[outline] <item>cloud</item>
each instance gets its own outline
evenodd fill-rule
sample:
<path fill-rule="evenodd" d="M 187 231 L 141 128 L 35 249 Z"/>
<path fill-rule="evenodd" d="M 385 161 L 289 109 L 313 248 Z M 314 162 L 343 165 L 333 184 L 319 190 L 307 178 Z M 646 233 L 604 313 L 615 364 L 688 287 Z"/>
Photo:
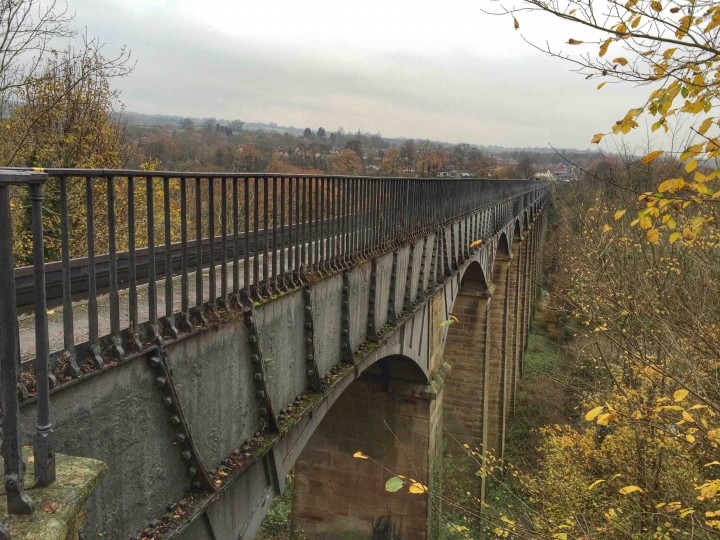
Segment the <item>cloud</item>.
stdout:
<path fill-rule="evenodd" d="M 568 72 L 568 65 L 550 58 L 522 43 L 510 28 L 500 29 L 501 19 L 484 16 L 466 1 L 449 1 L 448 6 L 419 2 L 417 11 L 408 10 L 405 3 L 380 4 L 374 1 L 353 8 L 337 2 L 282 3 L 274 1 L 251 6 L 244 3 L 175 1 L 143 2 L 136 0 L 78 0 L 74 5 L 78 24 L 87 25 L 90 35 L 100 35 L 110 48 L 128 45 L 138 62 L 135 72 L 118 83 L 128 110 L 268 122 L 289 125 L 381 132 L 385 135 L 511 146 L 533 146 L 588 147 L 592 133 L 606 129 L 641 95 L 629 88 L 595 90 L 597 83 Z"/>

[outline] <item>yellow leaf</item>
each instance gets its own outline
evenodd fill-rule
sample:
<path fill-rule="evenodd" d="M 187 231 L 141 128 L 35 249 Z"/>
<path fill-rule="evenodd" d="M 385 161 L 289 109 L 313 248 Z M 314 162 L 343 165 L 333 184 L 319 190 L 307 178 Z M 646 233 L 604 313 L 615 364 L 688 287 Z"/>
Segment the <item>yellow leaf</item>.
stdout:
<path fill-rule="evenodd" d="M 627 495 L 634 492 L 638 492 L 643 493 L 644 491 L 638 486 L 634 485 L 630 485 L 622 488 L 618 491 L 623 495 Z"/>
<path fill-rule="evenodd" d="M 623 57 L 618 57 L 613 60 L 613 62 L 618 64 L 622 66 L 626 66 L 628 63 L 628 61 Z"/>
<path fill-rule="evenodd" d="M 701 124 L 698 130 L 699 134 L 702 135 L 710 128 L 713 122 L 713 118 L 709 117 L 704 120 Z"/>
<path fill-rule="evenodd" d="M 591 140 L 591 143 L 598 144 L 604 136 L 606 134 L 602 133 L 596 133 Z"/>
<path fill-rule="evenodd" d="M 600 406 L 591 410 L 586 414 L 585 419 L 587 421 L 593 421 L 605 408 L 604 406 Z"/>
<path fill-rule="evenodd" d="M 649 242 L 653 244 L 657 244 L 659 240 L 659 231 L 654 228 L 647 230 L 646 237 L 648 241 Z"/>
<path fill-rule="evenodd" d="M 607 82 L 603 82 L 599 84 L 597 88 L 598 90 L 602 88 L 606 83 Z"/>
<path fill-rule="evenodd" d="M 683 411 L 682 414 L 682 418 L 687 422 L 691 423 L 695 423 L 695 419 L 694 418 L 691 414 L 686 411 Z"/>
<path fill-rule="evenodd" d="M 689 393 L 689 391 L 685 389 L 679 389 L 673 393 L 673 399 L 675 402 L 679 402 L 685 399 Z"/>
<path fill-rule="evenodd" d="M 654 0 L 650 3 L 650 7 L 654 10 L 658 12 L 660 12 L 662 9 L 662 5 L 659 1 L 655 0 Z"/>
<path fill-rule="evenodd" d="M 652 225 L 652 222 L 649 216 L 645 215 L 646 216 L 641 217 L 639 221 L 639 224 L 640 228 L 645 229 L 650 229 Z"/>
<path fill-rule="evenodd" d="M 684 227 L 682 235 L 684 240 L 690 242 L 694 241 L 697 235 L 690 227 Z"/>
<path fill-rule="evenodd" d="M 697 160 L 693 159 L 693 160 L 688 161 L 685 165 L 686 172 L 690 173 L 694 171 L 697 167 Z"/>
<path fill-rule="evenodd" d="M 600 415 L 597 417 L 597 423 L 598 425 L 607 426 L 609 423 L 611 419 L 611 414 L 609 413 L 605 413 Z"/>
<path fill-rule="evenodd" d="M 599 56 L 602 57 L 605 55 L 612 41 L 612 38 L 607 38 L 600 47 L 599 52 Z"/>
<path fill-rule="evenodd" d="M 408 491 L 413 494 L 419 494 L 426 493 L 428 488 L 424 485 L 418 482 L 414 482 L 409 485 Z"/>
<path fill-rule="evenodd" d="M 608 232 L 612 230 L 612 226 L 611 226 L 608 224 L 604 224 L 603 229 L 606 232 Z"/>
<path fill-rule="evenodd" d="M 626 210 L 618 210 L 614 215 L 614 219 L 617 220 L 621 219 L 625 214 L 626 212 Z"/>
<path fill-rule="evenodd" d="M 353 455 L 354 458 L 361 459 L 369 459 L 369 456 L 360 451 L 356 451 Z"/>
<path fill-rule="evenodd" d="M 601 483 L 605 482 L 605 480 L 604 479 L 600 479 L 595 481 L 589 486 L 588 485 L 588 490 L 592 490 Z"/>
<path fill-rule="evenodd" d="M 470 248 L 473 248 L 478 246 L 483 243 L 483 239 L 479 239 L 474 241 L 470 244 Z"/>
<path fill-rule="evenodd" d="M 673 244 L 680 238 L 681 234 L 682 233 L 676 232 L 675 232 L 670 235 L 668 240 L 670 244 Z"/>
<path fill-rule="evenodd" d="M 513 16 L 514 26 L 514 27 L 516 30 L 519 29 L 519 24 L 518 20 L 514 17 Z"/>
<path fill-rule="evenodd" d="M 572 39 L 574 38 L 570 38 L 568 41 L 568 44 L 573 45 L 580 45 L 584 43 L 583 41 Z"/>
<path fill-rule="evenodd" d="M 685 439 L 690 443 L 694 443 L 696 439 L 695 438 L 694 436 L 690 434 L 686 434 Z"/>
<path fill-rule="evenodd" d="M 650 163 L 656 159 L 661 155 L 663 154 L 663 150 L 657 150 L 647 154 L 647 155 L 642 158 L 641 163 L 642 164 L 646 164 Z"/>

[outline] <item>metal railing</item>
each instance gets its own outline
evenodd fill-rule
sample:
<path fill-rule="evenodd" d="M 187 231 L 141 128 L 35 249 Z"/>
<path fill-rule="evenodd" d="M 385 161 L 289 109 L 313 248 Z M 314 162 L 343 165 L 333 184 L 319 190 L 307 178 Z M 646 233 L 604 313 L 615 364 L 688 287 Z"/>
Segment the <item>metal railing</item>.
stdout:
<path fill-rule="evenodd" d="M 30 512 L 33 505 L 23 491 L 23 469 L 18 428 L 18 377 L 22 369 L 33 374 L 38 407 L 34 449 L 36 482 L 44 486 L 55 478 L 48 403 L 50 386 L 59 370 L 68 378 L 80 376 L 86 363 L 93 370 L 142 350 L 143 343 L 161 341 L 204 324 L 220 305 L 250 306 L 417 239 L 483 207 L 503 200 L 516 215 L 536 198 L 544 182 L 461 179 L 423 179 L 263 174 L 196 173 L 119 170 L 45 169 L 41 171 L 0 170 L 0 349 L 6 490 L 10 513 Z M 18 312 L 32 312 L 34 319 L 34 352 L 32 347 L 18 323 Z M 57 328 L 63 342 L 50 350 L 48 324 Z M 63 308 L 48 321 L 48 301 Z M 491 230 L 503 225 L 508 216 L 496 214 Z M 14 260 L 27 260 L 32 254 L 32 267 L 15 267 Z M 88 339 L 77 343 L 76 333 L 80 327 Z M 84 299 L 82 311 L 73 301 Z"/>

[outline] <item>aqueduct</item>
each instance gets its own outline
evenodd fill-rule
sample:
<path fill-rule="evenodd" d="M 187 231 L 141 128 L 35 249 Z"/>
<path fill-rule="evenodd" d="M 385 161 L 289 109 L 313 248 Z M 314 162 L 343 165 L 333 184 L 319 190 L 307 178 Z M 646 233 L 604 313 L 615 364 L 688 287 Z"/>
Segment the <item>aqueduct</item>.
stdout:
<path fill-rule="evenodd" d="M 199 539 L 252 538 L 274 497 L 283 491 L 286 474 L 295 467 L 293 523 L 311 538 L 335 538 L 340 533 L 366 535 L 378 518 L 389 513 L 402 523 L 403 538 L 430 538 L 438 526 L 441 443 L 444 428 L 485 451 L 503 455 L 505 426 L 512 411 L 537 290 L 545 228 L 543 208 L 551 186 L 544 182 L 235 175 L 120 171 L 49 170 L 42 173 L 7 172 L 6 183 L 0 182 L 0 214 L 9 212 L 8 185 L 59 183 L 61 213 L 66 216 L 70 182 L 83 180 L 90 244 L 86 258 L 72 260 L 67 219 L 61 226 L 62 262 L 15 270 L 11 285 L 18 301 L 4 321 L 18 320 L 16 311 L 32 311 L 53 302 L 63 305 L 47 322 L 37 318 L 0 336 L 21 362 L 21 371 L 37 375 L 40 355 L 51 369 L 49 400 L 56 452 L 95 458 L 106 463 L 110 471 L 90 497 L 84 538 L 144 537 Z M 40 379 L 19 401 L 20 440 L 31 438 L 44 396 Z M 95 255 L 93 220 L 99 209 L 93 199 L 98 181 L 106 187 L 103 213 L 109 220 L 107 255 Z M 116 244 L 117 193 L 128 193 L 130 247 L 123 252 Z M 391 470 L 429 486 L 429 494 L 386 493 L 383 486 Z M 145 187 L 147 224 L 142 246 L 135 247 L 136 187 Z M 182 223 L 176 236 L 170 217 L 176 195 Z M 165 197 L 163 210 L 154 209 L 156 188 Z M 28 279 L 43 274 L 42 287 L 27 287 Z M 23 304 L 24 290 L 35 290 L 34 301 Z M 353 458 L 358 449 L 374 460 Z M 189 301 L 195 281 L 195 306 Z"/>

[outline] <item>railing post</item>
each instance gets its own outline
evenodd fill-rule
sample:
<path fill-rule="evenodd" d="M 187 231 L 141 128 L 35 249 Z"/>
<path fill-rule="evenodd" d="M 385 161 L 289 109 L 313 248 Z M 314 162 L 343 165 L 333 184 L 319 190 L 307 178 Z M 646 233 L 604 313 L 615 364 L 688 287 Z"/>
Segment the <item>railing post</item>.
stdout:
<path fill-rule="evenodd" d="M 40 173 L 12 171 L 0 171 L 0 231 L 0 277 L 0 318 L 3 322 L 0 326 L 0 370 L 2 374 L 2 404 L 3 452 L 5 476 L 5 488 L 7 493 L 9 514 L 27 514 L 33 511 L 33 502 L 24 490 L 24 465 L 22 459 L 19 426 L 19 405 L 17 388 L 20 363 L 18 355 L 18 339 L 11 216 L 9 186 L 14 185 L 30 185 L 33 208 L 33 221 L 36 221 L 36 205 L 41 211 L 42 185 L 48 176 Z M 46 415 L 41 419 L 41 409 L 47 413 L 48 388 L 47 369 L 47 352 L 45 351 L 44 360 L 46 368 L 44 374 L 38 374 L 38 423 L 49 429 L 49 422 Z M 40 272 L 43 285 L 42 292 L 36 291 L 36 301 L 44 302 L 44 267 Z M 37 232 L 42 236 L 42 222 L 33 227 L 33 238 L 35 242 Z M 38 250 L 43 257 L 42 239 Z M 42 332 L 47 340 L 47 324 Z M 38 358 L 44 351 L 38 350 Z M 37 254 L 33 259 L 37 261 Z"/>
<path fill-rule="evenodd" d="M 48 176 L 44 176 L 30 184 L 30 197 L 32 209 L 33 253 L 34 279 L 36 355 L 35 364 L 37 407 L 37 419 L 34 443 L 34 471 L 36 486 L 46 486 L 55 481 L 55 457 L 52 439 L 49 406 L 49 385 L 50 381 L 48 321 L 46 299 L 43 220 L 42 209 L 44 183 Z"/>

